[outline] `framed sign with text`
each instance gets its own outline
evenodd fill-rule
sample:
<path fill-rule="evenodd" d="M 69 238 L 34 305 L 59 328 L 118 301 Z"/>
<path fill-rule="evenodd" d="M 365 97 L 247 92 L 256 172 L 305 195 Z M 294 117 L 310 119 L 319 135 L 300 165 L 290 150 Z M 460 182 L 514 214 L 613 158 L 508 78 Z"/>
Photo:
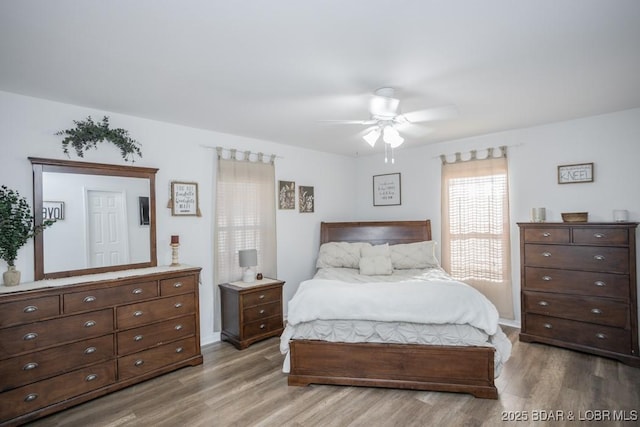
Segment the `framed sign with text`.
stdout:
<path fill-rule="evenodd" d="M 173 216 L 198 216 L 199 209 L 198 192 L 198 184 L 193 182 L 183 182 L 173 181 L 171 184 L 171 208 Z"/>
<path fill-rule="evenodd" d="M 558 166 L 558 184 L 580 183 L 593 182 L 594 180 L 594 163 L 584 163 L 580 164 L 562 165 Z"/>
<path fill-rule="evenodd" d="M 377 175 L 373 176 L 373 206 L 384 206 L 401 205 L 401 173 L 394 173 L 392 174 Z"/>

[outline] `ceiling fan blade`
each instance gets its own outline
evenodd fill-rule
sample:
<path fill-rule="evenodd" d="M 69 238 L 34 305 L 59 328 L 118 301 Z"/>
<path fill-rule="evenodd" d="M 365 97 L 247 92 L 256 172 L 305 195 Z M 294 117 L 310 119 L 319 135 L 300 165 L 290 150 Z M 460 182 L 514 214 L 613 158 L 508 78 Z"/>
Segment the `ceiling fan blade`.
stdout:
<path fill-rule="evenodd" d="M 349 124 L 368 125 L 372 125 L 377 123 L 377 121 L 375 120 L 320 120 L 318 121 L 322 123 L 339 124 Z"/>
<path fill-rule="evenodd" d="M 423 125 L 409 123 L 405 123 L 396 126 L 402 135 L 411 138 L 420 138 L 434 132 L 434 129 L 427 127 Z"/>
<path fill-rule="evenodd" d="M 454 105 L 447 105 L 445 106 L 437 107 L 405 113 L 398 116 L 400 121 L 405 120 L 410 123 L 415 123 L 429 121 L 450 119 L 456 117 L 458 114 L 458 108 Z"/>

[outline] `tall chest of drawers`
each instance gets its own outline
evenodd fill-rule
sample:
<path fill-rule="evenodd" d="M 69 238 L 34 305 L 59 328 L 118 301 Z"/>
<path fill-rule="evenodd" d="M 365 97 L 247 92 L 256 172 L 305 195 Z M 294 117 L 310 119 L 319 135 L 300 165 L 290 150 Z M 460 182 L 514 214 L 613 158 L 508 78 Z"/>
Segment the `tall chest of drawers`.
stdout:
<path fill-rule="evenodd" d="M 526 342 L 538 342 L 590 353 L 615 359 L 633 366 L 639 366 L 636 258 L 636 223 L 519 223 L 520 230 L 522 327 L 519 340 Z"/>
<path fill-rule="evenodd" d="M 200 268 L 180 268 L 154 267 L 135 272 L 129 277 L 106 279 L 109 275 L 94 275 L 25 284 L 14 291 L 4 287 L 0 295 L 0 425 L 18 425 L 179 368 L 202 363 L 199 332 L 198 288 Z M 75 283 L 50 287 L 58 282 L 70 280 Z"/>

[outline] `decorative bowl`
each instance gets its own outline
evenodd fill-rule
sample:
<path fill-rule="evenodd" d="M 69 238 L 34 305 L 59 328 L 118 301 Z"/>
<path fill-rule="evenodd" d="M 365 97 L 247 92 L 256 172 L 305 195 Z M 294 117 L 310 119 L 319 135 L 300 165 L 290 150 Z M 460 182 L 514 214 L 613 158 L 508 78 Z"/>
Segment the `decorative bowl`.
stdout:
<path fill-rule="evenodd" d="M 569 213 L 561 213 L 562 218 L 564 223 L 565 222 L 587 222 L 588 220 L 588 212 L 571 212 Z"/>

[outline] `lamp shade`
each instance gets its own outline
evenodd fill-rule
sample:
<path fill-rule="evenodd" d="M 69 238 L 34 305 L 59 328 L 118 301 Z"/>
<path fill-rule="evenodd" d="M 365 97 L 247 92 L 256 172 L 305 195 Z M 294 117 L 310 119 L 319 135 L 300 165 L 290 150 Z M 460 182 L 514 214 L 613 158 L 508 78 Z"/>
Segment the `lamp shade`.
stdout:
<path fill-rule="evenodd" d="M 365 135 L 364 134 L 363 138 L 371 147 L 374 147 L 381 133 L 379 128 L 375 128 Z"/>
<path fill-rule="evenodd" d="M 251 267 L 257 265 L 257 249 L 248 249 L 246 250 L 239 250 L 239 263 L 240 267 Z"/>

